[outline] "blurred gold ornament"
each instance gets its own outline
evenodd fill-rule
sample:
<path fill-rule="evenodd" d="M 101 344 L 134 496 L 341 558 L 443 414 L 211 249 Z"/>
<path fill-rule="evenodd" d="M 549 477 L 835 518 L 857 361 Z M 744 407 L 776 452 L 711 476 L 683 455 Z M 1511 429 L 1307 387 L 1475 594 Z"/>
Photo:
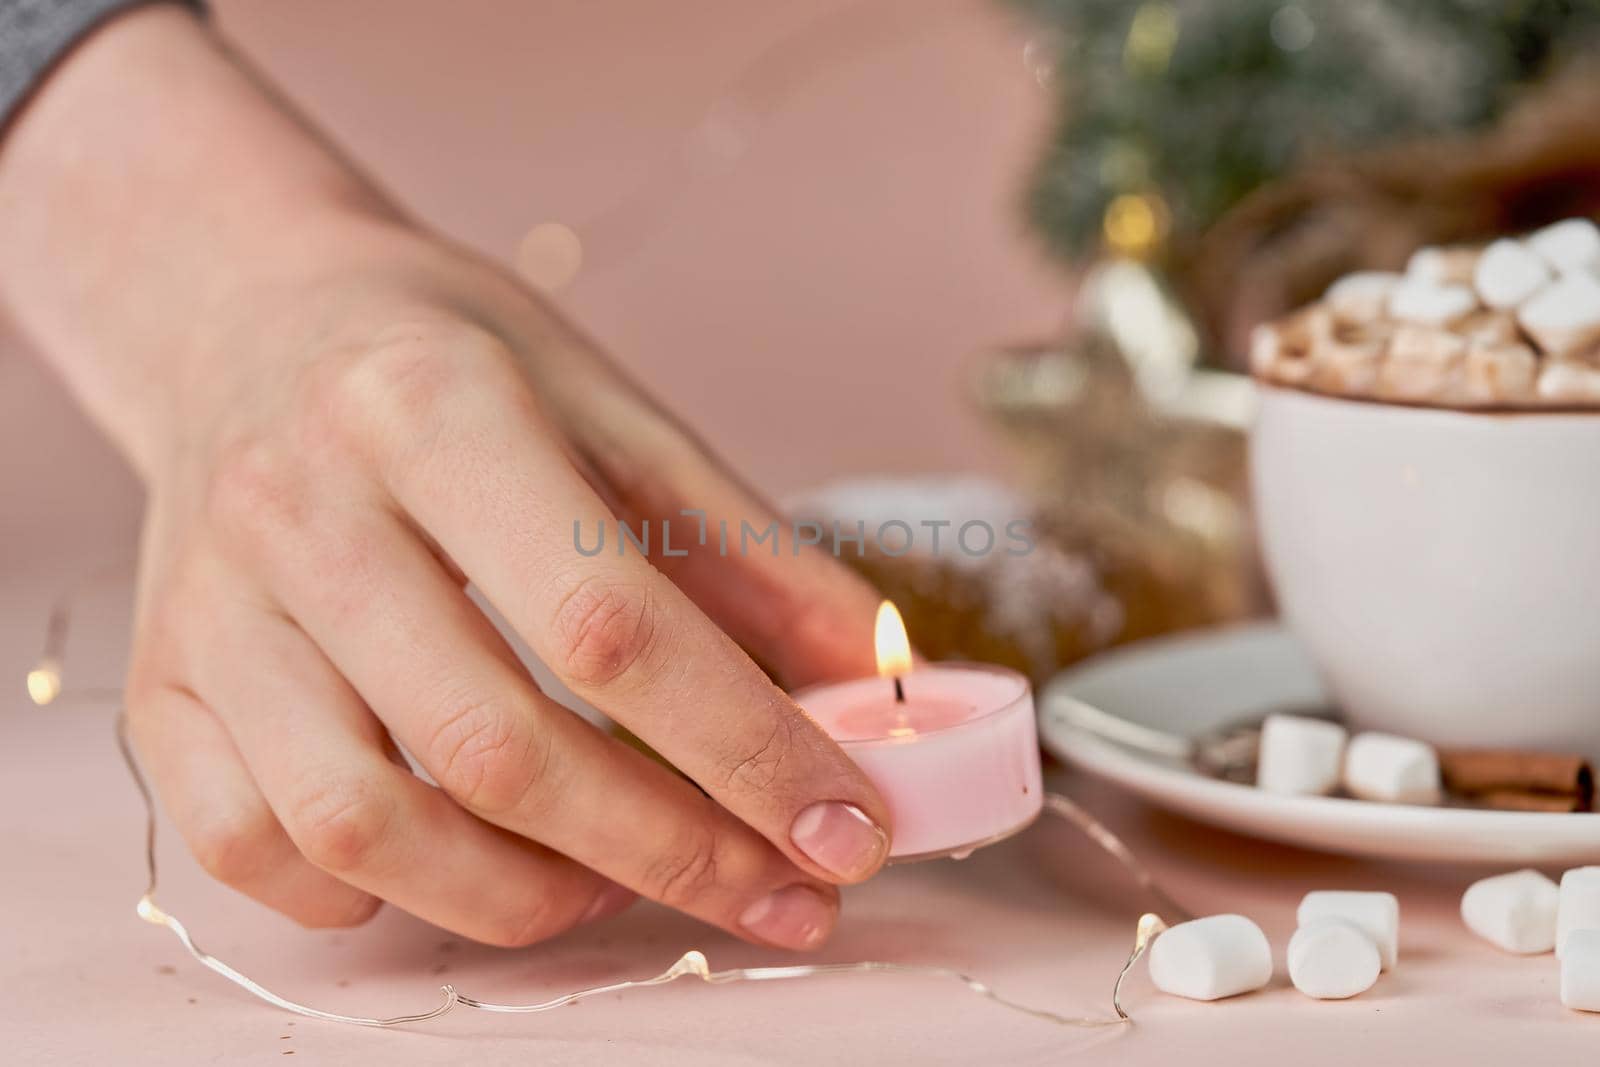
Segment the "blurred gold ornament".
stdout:
<path fill-rule="evenodd" d="M 1114 255 L 1139 259 L 1151 258 L 1166 237 L 1169 218 L 1165 203 L 1156 193 L 1126 193 L 1113 198 L 1104 214 L 1103 229 L 1107 247 Z"/>

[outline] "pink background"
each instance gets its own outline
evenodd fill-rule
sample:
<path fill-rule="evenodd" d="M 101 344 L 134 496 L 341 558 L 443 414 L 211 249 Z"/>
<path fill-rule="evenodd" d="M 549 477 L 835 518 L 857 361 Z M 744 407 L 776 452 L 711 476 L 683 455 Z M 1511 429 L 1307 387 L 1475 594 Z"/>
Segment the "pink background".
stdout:
<path fill-rule="evenodd" d="M 216 0 L 223 28 L 429 222 L 507 259 L 532 224 L 560 220 L 589 237 L 590 261 L 563 300 L 581 320 L 751 475 L 776 493 L 849 472 L 998 468 L 1002 457 L 963 401 L 960 376 L 984 347 L 1049 330 L 1063 307 L 1061 278 L 1034 257 L 1016 222 L 1017 187 L 1046 104 L 1021 56 L 1025 38 L 986 1 L 749 4 L 735 0 L 402 3 Z M 16 342 L 0 348 L 0 823 L 8 860 L 0 884 L 0 1059 L 21 1063 L 291 1062 L 648 1063 L 1056 1063 L 1074 1051 L 1110 1051 L 1129 1064 L 1201 1057 L 1230 1062 L 1468 1062 L 1593 1057 L 1600 1023 L 1560 1009 L 1552 959 L 1511 960 L 1468 938 L 1453 911 L 1468 871 L 1375 866 L 1249 842 L 1153 813 L 1083 779 L 1057 780 L 1124 830 L 1195 911 L 1240 910 L 1260 920 L 1281 953 L 1299 895 L 1309 888 L 1382 886 L 1400 892 L 1405 918 L 1401 968 L 1355 1002 L 1314 1004 L 1284 986 L 1225 1005 L 1198 1005 L 1158 996 L 1140 974 L 1128 998 L 1141 1024 L 1114 1032 L 1057 1030 L 926 979 L 887 977 L 718 989 L 681 985 L 524 1018 L 461 1013 L 412 1033 L 379 1033 L 298 1020 L 253 1002 L 187 960 L 170 936 L 133 918 L 141 883 L 139 814 L 112 745 L 108 708 L 69 704 L 38 712 L 20 693 L 52 594 L 95 563 L 131 554 L 139 491 Z M 1068 830 L 1049 825 L 960 863 L 902 867 L 847 895 L 847 916 L 825 959 L 880 958 L 960 967 L 1019 999 L 1072 1012 L 1099 1013 L 1139 908 L 1121 877 Z M 506 952 L 469 946 L 397 913 L 355 932 L 310 934 L 207 882 L 168 836 L 164 901 L 190 922 L 202 943 L 290 994 L 336 1010 L 390 1012 L 431 1004 L 442 980 L 484 997 L 529 1001 L 581 984 L 652 974 L 693 945 L 720 967 L 776 960 L 651 906 L 533 950 Z M 78 684 L 114 685 L 122 667 L 124 595 L 93 599 L 68 660 Z M 708 111 L 745 147 L 731 168 L 684 152 Z"/>

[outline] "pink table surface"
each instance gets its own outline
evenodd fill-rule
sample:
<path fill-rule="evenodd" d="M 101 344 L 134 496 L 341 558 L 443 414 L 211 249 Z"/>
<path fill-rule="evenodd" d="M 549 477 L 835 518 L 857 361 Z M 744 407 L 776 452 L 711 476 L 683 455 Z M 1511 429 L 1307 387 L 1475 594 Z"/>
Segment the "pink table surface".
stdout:
<path fill-rule="evenodd" d="M 21 690 L 52 596 L 92 564 L 132 553 L 139 490 L 15 343 L 0 341 L 0 847 L 0 1064 L 409 1063 L 1047 1063 L 1115 1056 L 1122 1063 L 1373 1063 L 1588 1062 L 1600 1046 L 1600 1022 L 1559 1008 L 1553 959 L 1509 959 L 1468 937 L 1454 911 L 1471 871 L 1368 864 L 1252 842 L 1165 816 L 1064 771 L 1055 783 L 1102 813 L 1197 911 L 1242 910 L 1262 923 L 1281 955 L 1300 893 L 1316 887 L 1387 887 L 1402 896 L 1402 965 L 1364 998 L 1313 1004 L 1285 985 L 1220 1005 L 1194 1004 L 1156 995 L 1141 971 L 1128 990 L 1138 1026 L 1108 1031 L 1070 1031 L 1016 1015 L 937 980 L 889 976 L 712 989 L 687 982 L 522 1018 L 461 1012 L 412 1032 L 372 1032 L 297 1019 L 255 1002 L 186 958 L 170 935 L 133 917 L 142 882 L 141 812 L 114 750 L 107 707 L 31 708 Z M 1044 108 L 1020 60 L 1023 40 L 987 2 L 934 3 L 920 32 L 836 37 L 829 73 L 780 105 L 740 170 L 687 191 L 628 258 L 583 274 L 566 298 L 596 332 L 767 487 L 778 492 L 851 471 L 977 469 L 996 463 L 995 448 L 961 399 L 958 378 L 977 348 L 1052 325 L 1061 308 L 1060 287 L 1015 232 L 1015 187 Z M 500 256 L 536 221 L 583 218 L 637 186 L 742 65 L 808 20 L 847 6 L 840 0 L 775 5 L 715 0 L 541 4 L 416 2 L 219 0 L 220 23 L 430 220 Z M 1044 825 L 966 861 L 895 869 L 846 895 L 846 917 L 824 960 L 894 959 L 963 968 L 1017 999 L 1069 1012 L 1101 1013 L 1140 904 L 1119 871 L 1066 827 Z M 532 1000 L 579 985 L 652 974 L 693 945 L 722 967 L 779 960 L 652 906 L 539 947 L 513 952 L 474 947 L 394 912 L 355 932 L 309 933 L 206 881 L 169 834 L 162 849 L 166 901 L 208 947 L 287 993 L 336 1010 L 384 1013 L 431 1005 L 444 980 L 482 996 Z M 127 644 L 121 599 L 92 598 L 68 655 L 75 683 L 115 684 Z"/>
<path fill-rule="evenodd" d="M 1478 871 L 1336 858 L 1248 840 L 1154 811 L 1078 774 L 1056 770 L 1051 783 L 1101 814 L 1194 912 L 1238 911 L 1257 919 L 1273 942 L 1279 973 L 1267 991 L 1217 1004 L 1196 1004 L 1158 994 L 1140 967 L 1126 993 L 1136 1026 L 1098 1030 L 1069 1030 L 1009 1012 L 939 979 L 886 975 L 712 988 L 692 982 L 604 997 L 540 1016 L 502 1016 L 463 1011 L 408 1031 L 371 1031 L 297 1018 L 255 1001 L 190 960 L 167 932 L 138 921 L 132 909 L 142 889 L 142 813 L 114 748 L 109 708 L 69 703 L 35 710 L 21 693 L 20 678 L 37 647 L 39 622 L 69 566 L 43 558 L 29 576 L 8 572 L 0 595 L 0 709 L 0 837 L 6 857 L 0 883 L 1 1062 L 25 1064 L 258 1062 L 364 1063 L 729 1064 L 778 1063 L 1058 1063 L 1071 1057 L 1169 1065 L 1179 1055 L 1204 1063 L 1502 1063 L 1536 1049 L 1541 1061 L 1587 1062 L 1600 1044 L 1600 1019 L 1562 1009 L 1553 957 L 1511 958 L 1468 936 L 1455 913 L 1460 891 Z M 334 1011 L 388 1015 L 430 1007 L 443 981 L 481 998 L 529 1002 L 585 985 L 654 974 L 691 946 L 706 952 L 715 968 L 791 961 L 796 958 L 750 947 L 651 904 L 540 946 L 510 952 L 473 945 L 393 910 L 358 930 L 310 933 L 205 879 L 169 831 L 160 851 L 163 903 L 186 921 L 201 944 L 282 993 Z M 1048 821 L 965 861 L 901 866 L 846 894 L 845 919 L 819 960 L 877 959 L 953 967 L 980 977 L 1006 996 L 1069 1014 L 1105 1015 L 1110 982 L 1145 902 L 1107 858 L 1067 826 Z M 1365 996 L 1346 1002 L 1311 1002 L 1288 986 L 1281 959 L 1300 894 L 1312 888 L 1388 888 L 1401 896 L 1401 964 Z M 123 640 L 110 593 L 93 599 L 68 658 L 80 685 L 115 681 Z"/>

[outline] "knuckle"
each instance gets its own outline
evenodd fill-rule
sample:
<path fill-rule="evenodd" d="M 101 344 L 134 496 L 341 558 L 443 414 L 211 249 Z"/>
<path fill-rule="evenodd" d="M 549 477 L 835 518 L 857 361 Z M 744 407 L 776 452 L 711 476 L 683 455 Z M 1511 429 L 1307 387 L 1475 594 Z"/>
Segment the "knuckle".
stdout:
<path fill-rule="evenodd" d="M 342 361 L 323 382 L 331 412 L 339 416 L 339 421 L 358 422 L 375 414 L 381 419 L 410 424 L 430 419 L 455 385 L 455 366 L 428 337 L 426 329 L 410 331 L 397 327 L 399 332 Z"/>
<path fill-rule="evenodd" d="M 376 783 L 355 779 L 350 779 L 320 788 L 295 803 L 285 821 L 289 835 L 306 859 L 316 866 L 332 873 L 352 872 L 368 868 L 392 831 L 393 803 Z"/>
<path fill-rule="evenodd" d="M 273 853 L 272 842 L 278 830 L 270 811 L 263 807 L 255 810 L 239 810 L 210 819 L 192 828 L 188 835 L 189 850 L 202 868 L 216 880 L 236 888 L 249 885 L 264 873 Z"/>
<path fill-rule="evenodd" d="M 592 577 L 581 580 L 560 602 L 550 629 L 556 641 L 558 658 L 569 683 L 597 689 L 612 684 L 643 666 L 654 654 L 660 630 L 658 605 L 647 588 L 619 583 L 605 578 Z"/>
<path fill-rule="evenodd" d="M 273 530 L 299 523 L 305 503 L 300 468 L 287 451 L 274 442 L 263 440 L 238 442 L 224 449 L 212 471 L 206 497 L 209 516 L 225 534 L 252 539 Z"/>
<path fill-rule="evenodd" d="M 661 853 L 649 866 L 644 875 L 642 887 L 648 896 L 673 908 L 685 911 L 699 903 L 718 886 L 721 861 L 719 840 L 715 831 L 707 827 L 696 827 L 682 833 L 673 843 L 674 847 Z"/>
<path fill-rule="evenodd" d="M 422 317 L 390 323 L 364 343 L 329 361 L 311 383 L 315 404 L 333 426 L 375 431 L 392 440 L 395 432 L 407 435 L 424 434 L 438 422 L 477 368 L 489 365 L 505 354 L 505 346 L 497 337 L 471 324 L 439 318 Z"/>
<path fill-rule="evenodd" d="M 537 727 L 533 716 L 498 699 L 467 701 L 441 717 L 426 750 L 431 756 L 431 771 L 442 788 L 469 809 L 491 816 L 501 815 L 521 808 L 531 796 L 537 795 L 549 769 L 552 740 Z"/>

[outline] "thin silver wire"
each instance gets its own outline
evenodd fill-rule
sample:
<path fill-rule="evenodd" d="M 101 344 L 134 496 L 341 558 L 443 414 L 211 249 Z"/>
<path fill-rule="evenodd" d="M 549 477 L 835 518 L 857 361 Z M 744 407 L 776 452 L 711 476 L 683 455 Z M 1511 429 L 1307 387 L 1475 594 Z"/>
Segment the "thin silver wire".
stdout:
<path fill-rule="evenodd" d="M 983 982 L 955 969 L 879 961 L 829 964 L 749 967 L 713 971 L 703 951 L 691 949 L 654 977 L 621 981 L 580 989 L 544 1001 L 526 1004 L 499 1004 L 467 996 L 448 984 L 441 986 L 441 1002 L 428 1011 L 389 1017 L 353 1016 L 321 1010 L 280 995 L 202 949 L 181 921 L 157 905 L 158 869 L 156 856 L 157 820 L 153 796 L 129 741 L 125 711 L 116 718 L 116 737 L 120 753 L 141 797 L 145 812 L 145 862 L 148 882 L 135 910 L 142 920 L 169 929 L 194 960 L 265 1002 L 298 1015 L 343 1024 L 382 1028 L 411 1025 L 440 1017 L 458 1006 L 489 1012 L 519 1014 L 544 1013 L 594 996 L 668 984 L 684 977 L 696 977 L 711 985 L 840 976 L 850 974 L 899 974 L 951 980 L 1005 1008 L 1059 1025 L 1080 1028 L 1114 1026 L 1133 1021 L 1120 1002 L 1123 981 L 1165 923 L 1152 913 L 1141 916 L 1133 947 L 1118 973 L 1111 998 L 1116 1017 L 1096 1019 L 1068 1016 L 1007 999 Z M 1067 815 L 1076 826 L 1094 825 L 1113 841 L 1117 839 L 1075 803 L 1051 793 L 1046 798 L 1046 810 Z"/>
<path fill-rule="evenodd" d="M 1122 984 L 1154 938 L 1167 926 L 1159 914 L 1145 913 L 1139 919 L 1133 945 L 1117 975 L 1111 997 L 1116 1018 L 1073 1017 L 1019 1003 L 998 994 L 984 982 L 950 968 L 877 961 L 827 964 L 770 966 L 712 970 L 704 953 L 692 948 L 656 976 L 621 981 L 580 989 L 543 1001 L 526 1004 L 499 1004 L 467 996 L 448 983 L 440 987 L 441 1002 L 427 1011 L 388 1017 L 355 1016 L 321 1010 L 278 994 L 201 948 L 183 922 L 156 903 L 159 876 L 157 858 L 157 815 L 154 797 L 131 745 L 125 709 L 119 708 L 114 727 L 118 750 L 144 806 L 146 887 L 135 909 L 141 920 L 169 929 L 192 959 L 257 998 L 290 1013 L 334 1023 L 379 1028 L 408 1026 L 436 1019 L 459 1006 L 486 1012 L 524 1014 L 545 1012 L 596 996 L 668 984 L 684 977 L 695 977 L 711 985 L 831 977 L 856 974 L 892 974 L 936 978 L 959 983 L 969 991 L 1003 1007 L 1057 1025 L 1080 1028 L 1118 1026 L 1133 1021 L 1121 1002 Z M 1060 794 L 1046 794 L 1043 810 L 1078 827 L 1091 841 L 1118 861 L 1170 914 L 1187 920 L 1191 914 L 1172 898 L 1119 838 L 1079 804 Z M 46 637 L 45 662 L 59 665 L 70 628 L 72 603 L 87 581 L 62 597 L 52 611 Z M 121 698 L 120 690 L 83 690 L 79 697 Z"/>
<path fill-rule="evenodd" d="M 1044 799 L 1045 810 L 1066 819 L 1080 830 L 1095 844 L 1114 858 L 1130 875 L 1141 888 L 1160 904 L 1162 913 L 1174 917 L 1181 922 L 1191 920 L 1196 917 L 1172 897 L 1121 839 L 1085 809 L 1064 795 L 1049 792 Z"/>

